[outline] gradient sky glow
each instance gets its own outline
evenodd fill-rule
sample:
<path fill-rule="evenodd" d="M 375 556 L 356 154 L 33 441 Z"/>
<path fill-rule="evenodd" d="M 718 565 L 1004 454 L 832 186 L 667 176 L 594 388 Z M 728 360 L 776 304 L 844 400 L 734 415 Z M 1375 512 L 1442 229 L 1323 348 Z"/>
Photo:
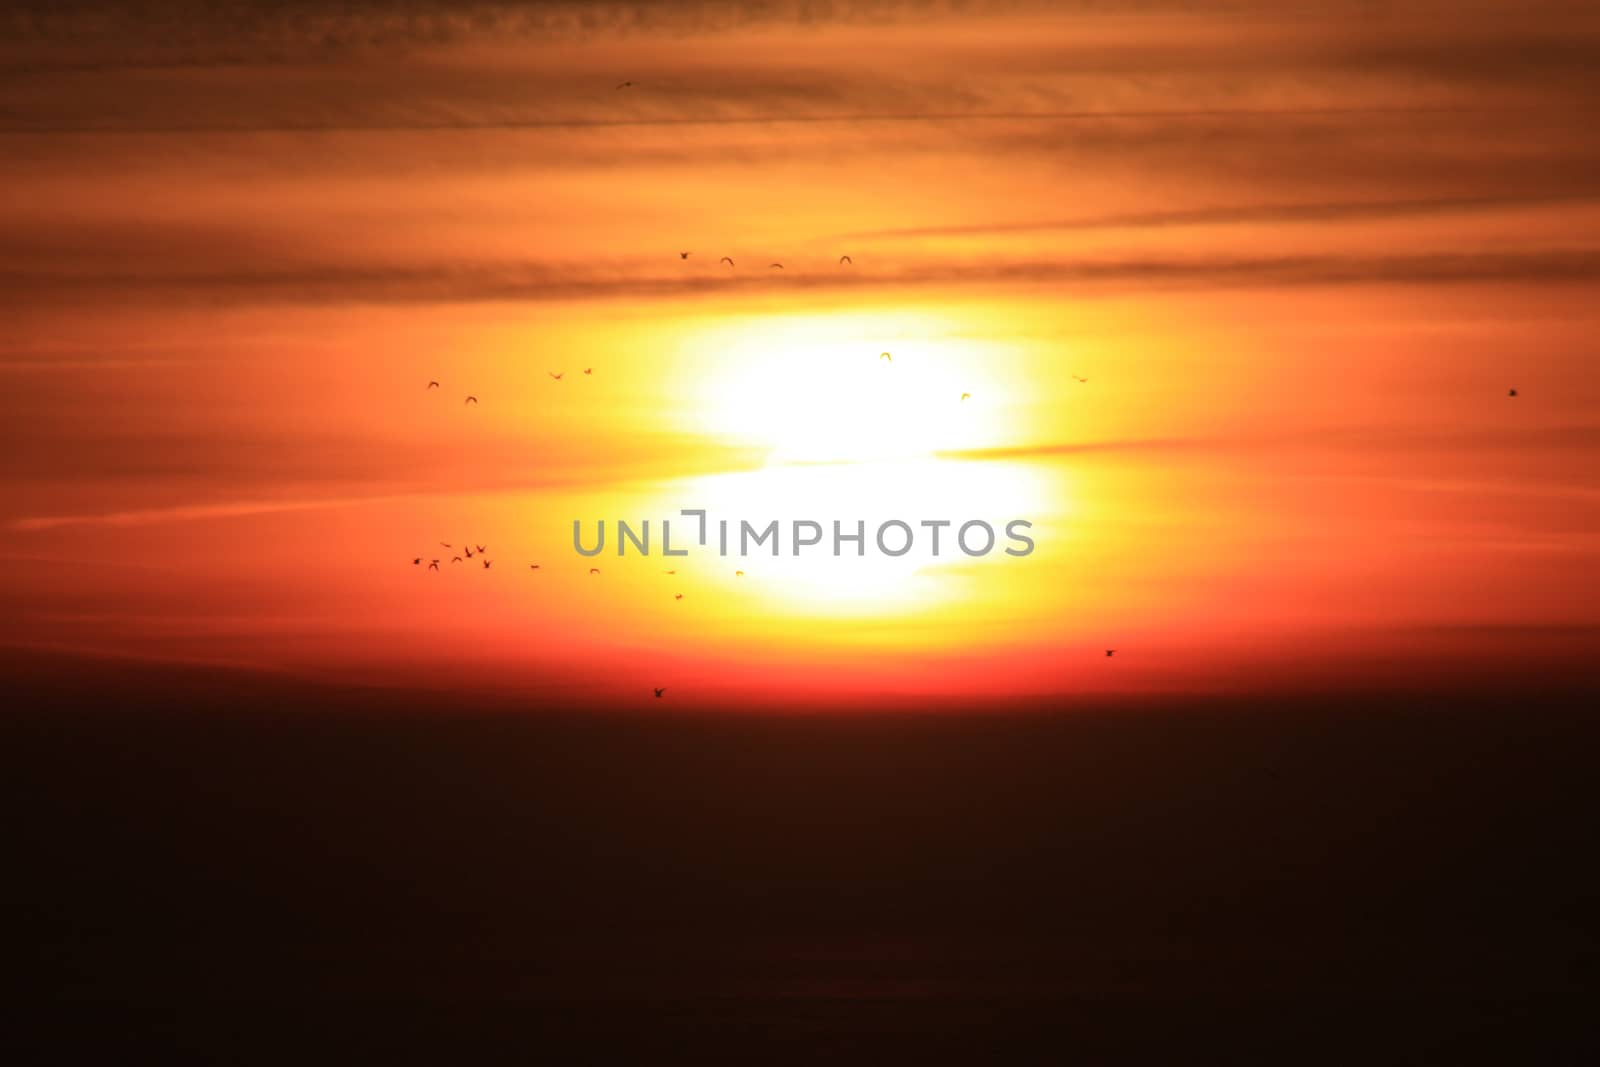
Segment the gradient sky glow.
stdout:
<path fill-rule="evenodd" d="M 1433 686 L 1593 674 L 1600 627 L 1600 12 L 1569 4 L 1222 4 L 490 4 L 308 3 L 19 6 L 0 17 L 0 557 L 0 640 L 10 645 L 284 669 L 344 680 L 525 688 L 550 700 L 630 704 L 652 687 L 719 706 L 1016 701 L 1075 694 Z M 1031 558 L 658 560 L 577 557 L 570 522 L 671 517 L 687 506 L 729 518 L 1030 518 L 1038 549 Z M 487 544 L 496 567 L 417 568 L 442 542 Z"/>

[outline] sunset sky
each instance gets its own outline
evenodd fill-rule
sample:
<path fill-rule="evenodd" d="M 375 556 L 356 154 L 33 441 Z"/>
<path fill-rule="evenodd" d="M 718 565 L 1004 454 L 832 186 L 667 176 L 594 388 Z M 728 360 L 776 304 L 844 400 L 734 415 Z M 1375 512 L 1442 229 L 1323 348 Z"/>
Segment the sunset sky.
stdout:
<path fill-rule="evenodd" d="M 526 691 L 533 702 L 631 705 L 670 700 L 727 708 L 1008 704 L 1075 696 L 1538 684 L 1594 678 L 1600 615 L 1600 11 L 1573 4 L 1160 3 L 439 4 L 305 3 L 11 4 L 0 20 L 0 642 L 14 647 L 279 670 L 343 682 Z M 575 554 L 571 522 L 660 520 L 697 506 L 722 519 L 1032 521 L 1032 556 L 780 557 L 659 559 Z M 455 563 L 440 542 L 486 544 L 494 569 Z"/>

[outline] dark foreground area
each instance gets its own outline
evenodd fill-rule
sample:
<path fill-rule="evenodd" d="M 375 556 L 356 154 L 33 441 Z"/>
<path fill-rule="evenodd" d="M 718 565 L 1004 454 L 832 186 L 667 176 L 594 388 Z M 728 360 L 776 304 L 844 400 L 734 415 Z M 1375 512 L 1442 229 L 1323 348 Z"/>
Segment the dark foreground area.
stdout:
<path fill-rule="evenodd" d="M 7 1031 L 7 1062 L 77 1058 L 84 1043 L 234 1062 L 427 1060 L 433 1062 L 1359 1062 L 1595 1063 L 1600 977 L 1600 881 L 1594 863 L 1600 725 L 1581 693 L 1379 700 L 1195 702 L 938 715 L 751 716 L 566 712 L 521 701 L 337 690 L 280 678 L 35 658 L 6 660 L 11 699 L 0 738 L 6 794 L 10 999 L 31 1021 Z"/>

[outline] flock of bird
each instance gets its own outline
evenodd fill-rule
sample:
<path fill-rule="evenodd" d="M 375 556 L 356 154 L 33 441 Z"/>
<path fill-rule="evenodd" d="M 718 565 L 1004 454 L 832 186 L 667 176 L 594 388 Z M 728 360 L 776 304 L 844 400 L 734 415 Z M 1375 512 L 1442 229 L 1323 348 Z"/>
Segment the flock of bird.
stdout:
<path fill-rule="evenodd" d="M 839 257 L 838 262 L 839 266 L 853 265 L 853 258 L 847 254 Z M 731 267 L 736 267 L 735 261 L 729 256 L 723 255 L 718 261 L 719 265 L 725 264 Z M 775 261 L 770 263 L 768 269 L 785 269 L 783 263 Z M 688 260 L 693 253 L 689 251 L 679 251 L 680 260 Z"/>
<path fill-rule="evenodd" d="M 450 564 L 462 563 L 474 559 L 474 545 L 466 545 L 463 554 L 450 557 Z M 491 569 L 493 561 L 485 557 L 486 547 L 476 543 L 476 552 L 483 570 Z M 430 558 L 426 570 L 440 571 L 440 558 Z M 546 371 L 549 377 L 558 383 L 564 379 L 565 372 Z M 880 360 L 893 364 L 893 355 L 886 350 L 879 353 Z M 840 266 L 853 265 L 853 259 L 848 255 L 841 255 L 838 262 Z M 426 390 L 436 390 L 442 387 L 438 380 L 429 379 Z M 736 262 L 729 256 L 721 256 L 719 263 L 734 267 Z M 655 698 L 663 698 L 667 687 L 653 687 Z M 1072 373 L 1071 378 L 1079 384 L 1087 384 L 1089 379 Z M 479 404 L 476 395 L 466 395 L 464 404 Z M 678 251 L 680 261 L 686 261 L 692 255 L 692 251 Z M 589 576 L 600 576 L 601 570 L 597 567 L 589 567 Z M 1518 398 L 1517 388 L 1509 388 L 1508 398 Z M 1113 658 L 1117 650 L 1108 648 L 1105 652 L 1105 658 Z M 413 566 L 422 566 L 425 557 L 413 558 Z M 775 262 L 769 264 L 769 269 L 783 269 L 783 263 Z M 633 87 L 634 82 L 623 82 L 616 87 L 621 89 Z M 593 376 L 593 367 L 585 367 L 582 372 L 586 376 Z M 960 398 L 963 402 L 971 399 L 971 393 L 963 392 Z M 530 563 L 529 570 L 540 571 L 541 564 Z M 681 601 L 685 596 L 681 593 L 674 593 L 674 601 Z M 453 549 L 453 544 L 440 542 L 441 547 Z M 744 571 L 737 569 L 735 577 L 744 577 Z M 676 569 L 662 572 L 668 575 L 676 575 Z"/>
<path fill-rule="evenodd" d="M 464 555 L 453 555 L 450 560 L 452 564 L 465 562 L 474 558 L 474 546 L 468 543 L 464 548 Z M 476 548 L 482 568 L 486 570 L 491 569 L 493 561 L 485 557 L 486 550 L 485 546 L 478 544 Z M 440 570 L 439 565 L 442 559 L 436 558 L 428 559 L 427 570 Z M 425 557 L 414 557 L 413 566 L 422 566 Z M 450 543 L 440 542 L 440 546 L 447 549 L 454 549 L 454 545 Z"/>
<path fill-rule="evenodd" d="M 840 255 L 838 262 L 840 266 L 853 265 L 853 259 L 849 254 Z M 562 381 L 566 372 L 547 371 L 548 376 L 555 381 Z M 480 402 L 475 395 L 468 395 L 464 398 L 463 405 L 475 405 Z M 429 390 L 441 389 L 441 383 L 437 380 L 430 379 L 425 387 Z M 882 351 L 879 359 L 893 363 L 893 357 L 890 352 Z M 732 267 L 736 264 L 730 256 L 722 256 L 719 261 Z M 678 251 L 680 261 L 686 261 L 693 253 L 689 251 Z M 1089 379 L 1073 374 L 1073 380 L 1085 385 Z M 972 394 L 963 391 L 959 399 L 964 402 L 972 398 Z M 769 263 L 769 269 L 783 269 L 783 264 L 779 262 Z M 591 376 L 594 369 L 590 367 L 582 369 L 585 376 Z M 632 82 L 623 82 L 618 89 L 633 86 Z M 1516 395 L 1513 389 L 1512 396 Z"/>
<path fill-rule="evenodd" d="M 427 382 L 426 389 L 430 391 L 441 389 L 441 383 L 435 379 L 431 379 Z M 469 394 L 464 399 L 463 404 L 477 405 L 480 400 L 474 395 Z M 566 371 L 560 372 L 547 372 L 550 378 L 557 381 L 563 380 Z M 592 376 L 593 367 L 583 369 L 582 373 L 587 376 Z"/>
<path fill-rule="evenodd" d="M 413 566 L 421 567 L 426 559 L 426 570 L 439 571 L 442 558 L 419 557 L 413 557 Z M 474 546 L 469 544 L 464 549 L 462 555 L 454 555 L 448 561 L 452 564 L 464 563 L 474 558 Z M 482 569 L 487 570 L 491 568 L 494 561 L 486 558 L 486 546 L 477 543 L 476 550 Z M 529 563 L 530 571 L 538 571 L 543 568 L 539 563 Z M 592 577 L 601 574 L 600 568 L 591 567 L 588 572 Z M 440 547 L 454 550 L 453 543 L 439 542 Z M 737 571 L 736 575 L 743 576 L 744 571 Z M 675 574 L 675 571 L 668 571 L 667 574 Z M 683 599 L 680 593 L 676 599 Z"/>
<path fill-rule="evenodd" d="M 449 564 L 463 564 L 477 558 L 483 570 L 490 570 L 494 561 L 486 557 L 487 547 L 480 543 L 463 543 L 461 553 L 450 557 Z M 413 558 L 412 563 L 414 567 L 422 567 L 426 561 L 426 571 L 441 571 L 442 557 L 434 558 L 418 556 Z M 656 698 L 662 698 L 666 687 L 655 687 L 653 691 Z M 599 567 L 590 567 L 587 572 L 591 576 L 598 576 L 602 573 Z M 449 542 L 439 542 L 440 547 L 454 551 L 456 546 Z M 530 563 L 528 568 L 532 571 L 541 571 L 541 565 L 537 563 Z M 685 595 L 680 592 L 674 594 L 674 601 L 682 601 Z M 744 577 L 746 573 L 742 570 L 735 570 L 735 577 Z M 676 568 L 662 572 L 667 575 L 677 575 Z"/>

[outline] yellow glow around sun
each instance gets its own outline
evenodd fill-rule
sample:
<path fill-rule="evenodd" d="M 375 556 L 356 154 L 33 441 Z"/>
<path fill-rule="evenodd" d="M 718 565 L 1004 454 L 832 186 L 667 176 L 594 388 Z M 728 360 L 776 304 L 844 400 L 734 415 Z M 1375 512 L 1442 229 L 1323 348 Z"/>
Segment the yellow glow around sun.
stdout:
<path fill-rule="evenodd" d="M 797 618 L 846 618 L 889 627 L 884 633 L 961 605 L 965 615 L 982 601 L 997 611 L 1025 592 L 1029 561 L 1005 554 L 1021 543 L 1006 537 L 1011 520 L 1044 521 L 1062 508 L 1050 480 L 1026 463 L 963 460 L 951 453 L 1018 444 L 1032 406 L 1027 355 L 1014 344 L 983 339 L 955 313 L 901 308 L 750 316 L 702 321 L 674 336 L 674 430 L 765 454 L 759 469 L 683 478 L 632 487 L 600 513 L 637 519 L 671 519 L 674 546 L 690 548 L 690 556 L 655 569 L 723 590 L 714 601 L 730 612 L 723 624 L 743 632 Z M 956 532 L 971 519 L 987 523 L 994 532 L 994 545 L 982 557 L 962 553 Z M 901 556 L 880 548 L 876 533 L 891 519 L 910 526 L 913 546 Z M 777 521 L 779 551 L 764 543 L 741 556 L 740 525 L 745 520 L 758 532 Z M 793 551 L 797 519 L 820 524 L 822 542 Z M 850 535 L 864 525 L 864 553 L 847 541 L 839 556 L 832 551 L 835 521 Z M 707 545 L 692 543 L 696 520 L 679 516 L 682 509 L 704 509 L 710 526 Z M 729 523 L 730 553 L 718 555 L 718 523 Z M 904 532 L 886 531 L 890 550 L 902 547 Z M 941 521 L 938 554 L 933 552 L 934 529 L 922 524 Z"/>
<path fill-rule="evenodd" d="M 950 336 L 949 325 L 926 316 L 838 314 L 772 317 L 712 329 L 696 336 L 696 345 L 712 350 L 711 372 L 702 375 L 692 405 L 695 431 L 769 449 L 769 464 L 882 461 L 927 456 L 933 452 L 990 446 L 1003 440 L 1008 411 L 1018 399 L 1005 377 L 993 372 L 1000 355 L 979 342 Z"/>

